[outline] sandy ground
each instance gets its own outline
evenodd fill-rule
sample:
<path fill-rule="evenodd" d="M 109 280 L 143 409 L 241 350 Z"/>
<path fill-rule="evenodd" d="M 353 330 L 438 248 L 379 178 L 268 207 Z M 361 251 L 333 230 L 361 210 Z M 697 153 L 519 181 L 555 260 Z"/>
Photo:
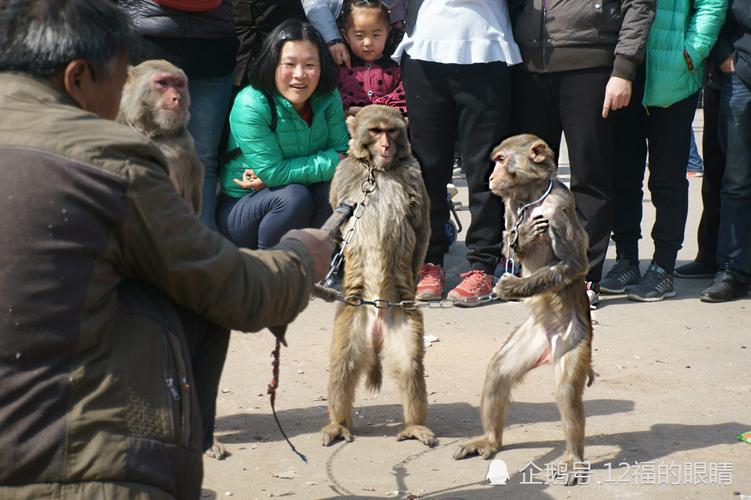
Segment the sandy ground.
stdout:
<path fill-rule="evenodd" d="M 425 310 L 426 334 L 440 338 L 426 350 L 426 367 L 430 406 L 427 423 L 441 440 L 432 450 L 415 441 L 396 442 L 395 437 L 401 426 L 401 406 L 394 382 L 387 377 L 381 394 L 375 395 L 358 388 L 353 442 L 321 447 L 319 429 L 327 423 L 326 394 L 328 350 L 335 306 L 316 299 L 288 329 L 289 348 L 283 350 L 277 408 L 281 422 L 297 449 L 308 457 L 306 464 L 291 451 L 276 428 L 265 391 L 271 376 L 270 353 L 274 343 L 268 332 L 233 335 L 218 402 L 217 435 L 233 455 L 221 461 L 206 458 L 203 498 L 233 497 L 247 499 L 287 496 L 304 499 L 335 498 L 416 498 L 468 499 L 604 498 L 691 499 L 751 498 L 751 445 L 736 440 L 737 433 L 751 430 L 751 298 L 724 304 L 704 304 L 697 295 L 711 280 L 676 280 L 676 298 L 650 304 L 631 302 L 621 296 L 605 297 L 593 316 L 596 321 L 594 344 L 595 384 L 585 391 L 587 430 L 585 457 L 591 468 L 588 484 L 568 488 L 554 482 L 545 471 L 563 454 L 564 443 L 552 389 L 552 370 L 548 365 L 537 369 L 516 389 L 504 439 L 505 447 L 496 457 L 504 462 L 511 477 L 505 485 L 489 485 L 486 476 L 490 462 L 475 458 L 455 462 L 451 456 L 458 443 L 481 432 L 478 409 L 479 393 L 487 362 L 504 339 L 529 314 L 523 304 L 497 303 L 472 309 Z M 696 230 L 701 209 L 700 179 L 690 179 L 690 214 L 684 248 L 678 255 L 679 264 L 692 260 L 696 251 Z M 447 264 L 451 286 L 465 269 L 462 241 L 453 246 Z M 648 235 L 655 214 L 646 194 L 643 232 Z M 641 242 L 643 272 L 653 251 L 649 236 Z M 466 204 L 466 190 L 458 180 L 460 200 Z M 614 263 L 614 248 L 611 244 L 606 270 Z M 467 225 L 467 210 L 459 212 Z"/>

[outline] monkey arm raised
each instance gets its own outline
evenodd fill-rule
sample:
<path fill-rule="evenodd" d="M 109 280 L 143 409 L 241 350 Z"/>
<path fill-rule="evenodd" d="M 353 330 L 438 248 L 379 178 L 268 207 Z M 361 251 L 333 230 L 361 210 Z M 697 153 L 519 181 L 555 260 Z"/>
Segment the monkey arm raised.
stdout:
<path fill-rule="evenodd" d="M 539 268 L 528 276 L 520 278 L 510 274 L 504 274 L 499 281 L 494 290 L 499 297 L 506 300 L 511 299 L 529 297 L 540 293 L 556 291 L 578 280 L 583 280 L 588 267 L 587 255 L 587 240 L 586 235 L 578 222 L 572 201 L 561 207 L 556 207 L 548 221 L 549 227 L 548 231 L 555 260 L 548 265 Z"/>

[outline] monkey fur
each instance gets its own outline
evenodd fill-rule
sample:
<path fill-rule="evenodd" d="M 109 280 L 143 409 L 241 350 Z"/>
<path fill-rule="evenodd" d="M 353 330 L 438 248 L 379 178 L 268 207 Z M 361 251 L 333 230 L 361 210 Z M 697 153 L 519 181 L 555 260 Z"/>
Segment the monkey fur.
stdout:
<path fill-rule="evenodd" d="M 375 175 L 376 189 L 368 195 L 353 238 L 345 249 L 343 293 L 371 300 L 378 298 L 393 302 L 414 300 L 419 268 L 425 256 L 429 239 L 429 203 L 418 163 L 411 153 L 404 119 L 398 110 L 385 106 L 369 105 L 347 120 L 351 135 L 349 156 L 339 164 L 331 184 L 330 201 L 334 209 L 342 201 L 361 202 L 363 198 L 362 186 L 368 175 L 368 165 L 372 165 Z M 423 317 L 419 309 L 410 310 L 339 304 L 336 314 L 331 347 L 328 398 L 330 423 L 322 429 L 323 444 L 328 446 L 340 437 L 352 441 L 352 411 L 355 389 L 362 374 L 368 388 L 377 392 L 382 384 L 382 363 L 397 380 L 402 397 L 405 427 L 397 436 L 398 441 L 414 437 L 430 447 L 438 443 L 432 431 L 423 425 L 427 411 L 427 397 L 424 373 Z"/>
<path fill-rule="evenodd" d="M 592 382 L 591 354 L 592 330 L 589 302 L 586 293 L 584 278 L 588 268 L 587 254 L 588 238 L 578 218 L 572 193 L 556 176 L 557 166 L 553 153 L 547 144 L 536 136 L 525 134 L 506 139 L 491 153 L 495 166 L 490 178 L 491 191 L 504 199 L 506 236 L 514 237 L 513 230 L 517 230 L 515 255 L 522 266 L 522 277 L 503 274 L 494 290 L 501 299 L 525 299 L 531 313 L 527 321 L 515 329 L 489 363 L 482 391 L 480 409 L 484 436 L 460 445 L 453 456 L 457 460 L 476 453 L 489 460 L 501 447 L 506 412 L 510 404 L 510 391 L 531 369 L 551 361 L 554 366 L 557 405 L 561 416 L 566 445 L 563 461 L 569 474 L 566 478 L 567 485 L 576 484 L 583 465 L 583 453 L 585 434 L 585 415 L 582 395 L 587 378 Z M 552 190 L 543 200 L 524 209 L 518 222 L 519 208 L 538 199 L 546 192 L 552 178 Z"/>
<path fill-rule="evenodd" d="M 181 69 L 164 60 L 147 60 L 136 66 L 129 68 L 127 81 L 124 87 L 117 121 L 127 124 L 140 133 L 150 138 L 159 148 L 167 159 L 170 179 L 178 192 L 189 205 L 197 216 L 200 212 L 202 201 L 202 190 L 204 174 L 203 167 L 197 155 L 193 139 L 187 129 L 190 101 L 186 75 Z"/>

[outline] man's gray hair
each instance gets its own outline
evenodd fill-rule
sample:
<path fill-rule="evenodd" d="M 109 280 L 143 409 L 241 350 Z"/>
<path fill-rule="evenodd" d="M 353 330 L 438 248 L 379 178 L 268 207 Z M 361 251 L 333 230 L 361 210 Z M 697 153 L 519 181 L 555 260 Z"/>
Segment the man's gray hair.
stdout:
<path fill-rule="evenodd" d="M 112 0 L 0 0 L 0 71 L 16 71 L 39 77 L 49 77 L 75 59 L 84 59 L 96 68 L 101 68 L 119 52 L 126 52 L 138 43 L 126 14 L 116 7 Z"/>

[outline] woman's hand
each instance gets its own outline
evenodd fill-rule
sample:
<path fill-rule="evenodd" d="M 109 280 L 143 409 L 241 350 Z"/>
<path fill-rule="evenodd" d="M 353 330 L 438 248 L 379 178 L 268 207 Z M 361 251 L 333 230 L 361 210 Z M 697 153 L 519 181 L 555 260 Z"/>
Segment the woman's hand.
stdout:
<path fill-rule="evenodd" d="M 233 182 L 239 186 L 244 189 L 251 189 L 255 191 L 259 191 L 266 187 L 263 181 L 256 175 L 252 169 L 245 169 L 243 175 L 242 179 L 233 178 Z"/>

